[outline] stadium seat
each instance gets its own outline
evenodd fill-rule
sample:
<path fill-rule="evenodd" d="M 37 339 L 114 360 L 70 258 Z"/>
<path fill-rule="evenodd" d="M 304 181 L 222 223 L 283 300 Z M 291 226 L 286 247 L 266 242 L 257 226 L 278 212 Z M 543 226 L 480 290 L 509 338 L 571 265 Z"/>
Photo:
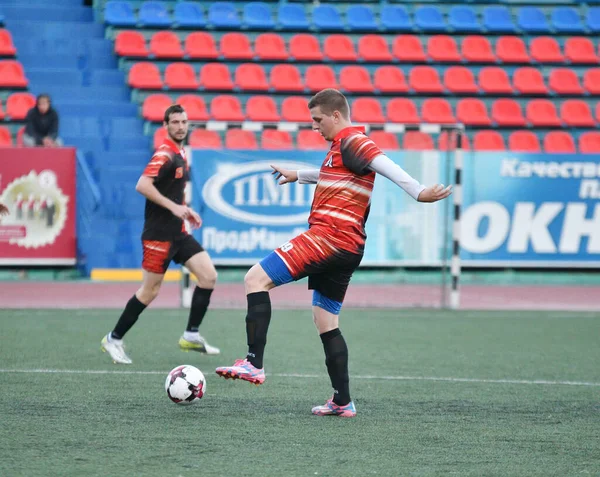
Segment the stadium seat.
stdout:
<path fill-rule="evenodd" d="M 525 126 L 525 121 L 520 104 L 514 100 L 510 99 L 499 99 L 494 101 L 491 112 L 492 120 L 500 126 Z"/>
<path fill-rule="evenodd" d="M 140 6 L 138 14 L 138 21 L 141 27 L 156 27 L 160 28 L 165 27 L 170 27 L 172 23 L 170 16 L 164 3 L 159 1 L 150 1 L 146 0 Z"/>
<path fill-rule="evenodd" d="M 479 36 L 471 35 L 473 36 L 468 36 L 463 39 L 461 47 L 461 52 L 462 56 L 467 62 L 480 63 L 492 63 L 496 61 L 496 57 L 492 50 L 491 44 L 487 38 L 483 36 Z"/>
<path fill-rule="evenodd" d="M 592 115 L 592 112 L 588 104 L 584 100 L 576 99 L 571 99 L 563 102 L 560 108 L 560 116 L 567 126 L 576 127 L 595 127 L 596 124 Z"/>
<path fill-rule="evenodd" d="M 228 95 L 220 95 L 213 98 L 211 102 L 210 110 L 212 118 L 219 121 L 231 121 L 240 122 L 245 120 L 245 115 L 243 114 L 241 105 L 238 98 L 236 96 Z"/>
<path fill-rule="evenodd" d="M 591 131 L 582 133 L 579 137 L 578 146 L 579 152 L 585 154 L 600 154 L 600 132 Z"/>
<path fill-rule="evenodd" d="M 0 63 L 0 87 L 11 87 L 24 88 L 28 86 L 28 81 L 26 77 L 22 66 L 20 62 L 13 60 L 2 60 Z"/>
<path fill-rule="evenodd" d="M 448 15 L 448 24 L 453 31 L 458 33 L 477 32 L 481 32 L 482 28 L 478 21 L 476 12 L 472 7 L 456 5 L 450 8 Z"/>
<path fill-rule="evenodd" d="M 588 7 L 586 17 L 586 27 L 593 33 L 600 33 L 600 7 Z"/>
<path fill-rule="evenodd" d="M 423 121 L 436 124 L 450 124 L 456 122 L 451 105 L 445 99 L 437 98 L 430 98 L 423 101 L 421 108 L 421 117 Z"/>
<path fill-rule="evenodd" d="M 487 32 L 494 34 L 503 33 L 516 33 L 516 28 L 512 20 L 511 12 L 504 6 L 488 6 L 483 9 L 483 18 L 482 20 L 483 26 Z"/>
<path fill-rule="evenodd" d="M 476 132 L 473 138 L 473 150 L 478 151 L 502 151 L 506 149 L 505 145 L 504 140 L 501 134 L 496 131 L 480 131 Z"/>
<path fill-rule="evenodd" d="M 246 103 L 246 113 L 247 117 L 250 121 L 267 122 L 276 122 L 280 120 L 280 116 L 277 110 L 277 106 L 273 98 L 269 96 L 251 96 Z"/>
<path fill-rule="evenodd" d="M 118 56 L 131 57 L 147 57 L 149 54 L 144 36 L 140 32 L 134 31 L 123 31 L 118 33 L 115 39 L 115 52 Z"/>
<path fill-rule="evenodd" d="M 289 57 L 284 40 L 280 35 L 272 33 L 264 33 L 256 37 L 254 46 L 257 57 L 261 60 L 287 60 Z"/>
<path fill-rule="evenodd" d="M 258 146 L 254 132 L 235 128 L 231 129 L 228 129 L 225 136 L 225 146 L 227 149 L 242 150 L 248 149 L 249 150 L 254 150 L 258 149 Z"/>
<path fill-rule="evenodd" d="M 23 138 L 23 136 L 25 132 L 25 126 L 22 127 L 17 130 L 16 145 L 19 147 L 24 147 Z"/>
<path fill-rule="evenodd" d="M 524 131 L 516 131 L 511 133 L 508 139 L 509 143 L 509 150 L 515 152 L 520 152 L 541 153 L 541 147 L 538 136 L 534 132 L 522 130 Z"/>
<path fill-rule="evenodd" d="M 215 59 L 219 56 L 219 52 L 217 50 L 215 41 L 211 34 L 204 32 L 193 32 L 188 35 L 185 40 L 185 54 L 191 59 Z"/>
<path fill-rule="evenodd" d="M 277 91 L 303 91 L 304 87 L 300 73 L 297 67 L 293 65 L 283 64 L 274 65 L 270 72 L 270 78 L 269 85 Z"/>
<path fill-rule="evenodd" d="M 498 39 L 496 43 L 496 54 L 499 60 L 504 63 L 529 63 L 531 59 L 528 53 L 524 42 L 521 38 L 514 36 L 503 36 Z"/>
<path fill-rule="evenodd" d="M 128 1 L 109 1 L 105 3 L 104 17 L 104 21 L 110 25 L 122 27 L 135 27 L 137 23 L 131 3 Z"/>
<path fill-rule="evenodd" d="M 409 14 L 404 6 L 388 5 L 383 5 L 380 10 L 380 23 L 383 30 L 390 32 L 404 32 L 413 30 L 413 23 Z"/>
<path fill-rule="evenodd" d="M 544 13 L 540 8 L 531 6 L 523 6 L 518 9 L 517 24 L 523 31 L 529 34 L 550 33 L 550 28 Z"/>
<path fill-rule="evenodd" d="M 300 150 L 327 150 L 330 146 L 329 144 L 321 135 L 314 131 L 309 129 L 303 129 L 298 132 L 296 139 L 297 141 L 297 148 Z"/>
<path fill-rule="evenodd" d="M 308 106 L 308 100 L 302 97 L 292 96 L 284 99 L 281 104 L 281 111 L 283 121 L 307 123 L 312 121 Z"/>
<path fill-rule="evenodd" d="M 414 21 L 417 28 L 424 32 L 445 32 L 447 29 L 442 12 L 435 6 L 419 6 L 414 11 Z"/>
<path fill-rule="evenodd" d="M 369 135 L 370 139 L 383 151 L 388 150 L 396 150 L 401 149 L 396 134 L 388 132 L 382 131 L 372 131 Z"/>
<path fill-rule="evenodd" d="M 207 63 L 200 68 L 200 85 L 208 90 L 229 90 L 233 89 L 233 83 L 229 69 L 226 65 L 218 63 Z"/>
<path fill-rule="evenodd" d="M 267 129 L 262 131 L 261 138 L 261 145 L 262 149 L 267 150 L 289 150 L 293 149 L 293 143 L 292 138 L 289 132 L 285 131 L 281 131 L 273 129 Z"/>
<path fill-rule="evenodd" d="M 358 98 L 351 104 L 352 120 L 361 123 L 381 123 L 385 122 L 385 119 L 380 102 L 375 98 Z"/>
<path fill-rule="evenodd" d="M 456 107 L 456 115 L 458 122 L 468 125 L 479 126 L 487 126 L 491 125 L 491 120 L 488 114 L 486 106 L 484 102 L 478 99 L 473 99 L 469 98 L 465 99 L 459 100 Z"/>
<path fill-rule="evenodd" d="M 161 128 L 156 129 L 153 136 L 153 145 L 154 149 L 158 149 L 164 142 L 167 137 L 167 130 L 163 127 L 159 127 Z"/>
<path fill-rule="evenodd" d="M 234 86 L 238 87 L 243 90 L 262 91 L 267 91 L 269 87 L 266 74 L 263 68 L 260 64 L 250 63 L 240 64 L 236 69 L 235 74 Z"/>
<path fill-rule="evenodd" d="M 373 10 L 369 7 L 361 5 L 355 5 L 349 7 L 346 11 L 346 22 L 351 31 L 362 32 L 375 31 L 378 29 L 378 25 L 374 15 Z"/>
<path fill-rule="evenodd" d="M 426 56 L 419 37 L 412 35 L 400 35 L 395 38 L 393 45 L 393 55 L 399 60 L 403 62 L 426 62 Z"/>
<path fill-rule="evenodd" d="M 309 65 L 305 72 L 305 86 L 311 91 L 319 91 L 328 88 L 337 88 L 338 86 L 336 79 L 334 70 L 330 67 L 326 65 Z"/>
<path fill-rule="evenodd" d="M 282 30 L 308 30 L 310 26 L 303 5 L 298 5 L 286 3 L 287 4 L 280 4 L 278 10 L 278 17 L 277 21 L 279 26 Z"/>
<path fill-rule="evenodd" d="M 292 37 L 289 44 L 290 50 L 290 55 L 293 59 L 303 61 L 323 61 L 323 54 L 320 47 L 318 39 L 314 36 L 309 34 L 297 34 Z"/>
<path fill-rule="evenodd" d="M 164 113 L 168 107 L 173 104 L 173 100 L 167 94 L 151 94 L 144 99 L 142 110 L 142 117 L 149 121 L 158 122 L 162 122 L 164 117 Z"/>
<path fill-rule="evenodd" d="M 436 62 L 451 62 L 455 63 L 461 61 L 461 57 L 457 47 L 457 45 L 453 37 L 446 35 L 437 35 L 430 37 L 427 43 L 427 53 L 430 59 Z"/>
<path fill-rule="evenodd" d="M 376 89 L 383 93 L 406 92 L 409 90 L 403 71 L 396 66 L 386 65 L 387 66 L 382 66 L 376 69 L 374 75 L 374 85 Z"/>
<path fill-rule="evenodd" d="M 358 58 L 351 38 L 345 35 L 339 34 L 334 34 L 326 37 L 324 41 L 324 55 L 333 61 L 356 61 Z"/>
<path fill-rule="evenodd" d="M 188 1 L 180 1 L 175 4 L 174 11 L 174 22 L 178 27 L 203 29 L 206 25 L 206 21 L 204 13 L 199 3 Z"/>
<path fill-rule="evenodd" d="M 154 55 L 157 58 L 183 58 L 184 54 L 180 41 L 177 35 L 170 31 L 162 31 L 154 34 L 151 39 L 150 44 L 150 53 Z"/>
<path fill-rule="evenodd" d="M 597 64 L 600 60 L 597 54 L 593 42 L 588 38 L 576 37 L 566 38 L 564 49 L 566 59 L 572 63 L 587 64 Z"/>
<path fill-rule="evenodd" d="M 544 136 L 543 145 L 544 152 L 549 153 L 574 154 L 576 151 L 575 143 L 572 136 L 568 132 L 562 131 L 551 131 Z"/>
<path fill-rule="evenodd" d="M 224 57 L 226 59 L 252 59 L 254 56 L 249 38 L 245 34 L 236 32 L 232 32 L 222 35 L 220 42 L 220 52 Z"/>
<path fill-rule="evenodd" d="M 0 29 L 0 56 L 14 56 L 16 53 L 16 49 L 13 43 L 12 37 L 9 31 L 5 29 Z"/>
<path fill-rule="evenodd" d="M 387 118 L 391 121 L 397 123 L 420 123 L 420 118 L 416 106 L 412 100 L 405 98 L 393 98 L 387 104 Z"/>
<path fill-rule="evenodd" d="M 443 92 L 443 87 L 440 81 L 438 72 L 435 68 L 427 66 L 417 66 L 412 68 L 409 74 L 409 85 L 414 91 L 422 93 L 439 93 Z"/>
<path fill-rule="evenodd" d="M 600 68 L 592 68 L 594 69 L 589 69 L 585 72 L 583 82 L 584 89 L 590 94 L 596 95 L 600 95 Z"/>
<path fill-rule="evenodd" d="M 164 83 L 169 89 L 174 89 L 193 90 L 198 89 L 199 86 L 194 69 L 189 63 L 171 63 L 165 68 Z"/>
<path fill-rule="evenodd" d="M 505 69 L 498 67 L 485 67 L 480 70 L 478 77 L 478 82 L 479 86 L 484 92 L 492 94 L 509 94 L 513 93 L 513 88 L 510 83 L 508 75 Z"/>
<path fill-rule="evenodd" d="M 393 57 L 392 56 L 385 38 L 378 35 L 362 35 L 358 41 L 358 54 L 361 59 L 365 61 L 382 62 L 391 62 Z"/>
<path fill-rule="evenodd" d="M 561 122 L 555 106 L 551 101 L 544 99 L 535 99 L 528 102 L 526 106 L 526 117 L 528 122 L 530 122 L 532 126 L 537 127 L 561 126 Z"/>
<path fill-rule="evenodd" d="M 35 106 L 36 102 L 36 98 L 31 93 L 25 92 L 18 92 L 10 95 L 6 101 L 6 115 L 10 120 L 15 121 L 23 120 L 26 116 L 29 110 Z"/>
<path fill-rule="evenodd" d="M 239 30 L 241 26 L 241 22 L 235 5 L 231 2 L 215 2 L 210 4 L 208 15 L 208 22 L 213 25 L 214 28 L 221 29 Z"/>
<path fill-rule="evenodd" d="M 474 78 L 473 71 L 468 68 L 460 66 L 453 66 L 445 69 L 443 80 L 444 85 L 450 92 L 457 93 L 476 93 L 479 91 Z"/>
<path fill-rule="evenodd" d="M 374 92 L 374 87 L 371 81 L 369 72 L 364 66 L 350 65 L 341 68 L 339 76 L 339 82 L 342 89 L 351 92 L 365 92 L 370 93 Z"/>
<path fill-rule="evenodd" d="M 331 5 L 325 4 L 326 5 L 321 4 L 313 8 L 312 17 L 313 27 L 318 30 L 331 31 L 341 31 L 345 29 L 339 12 L 337 8 Z"/>
<path fill-rule="evenodd" d="M 550 73 L 548 83 L 551 90 L 556 93 L 561 94 L 567 94 L 582 95 L 584 91 L 579 81 L 579 79 L 575 71 L 567 68 L 555 68 Z"/>
<path fill-rule="evenodd" d="M 177 104 L 180 104 L 185 110 L 187 114 L 190 121 L 207 121 L 209 118 L 209 116 L 204 98 L 202 96 L 190 94 L 185 94 L 177 97 Z"/>
<path fill-rule="evenodd" d="M 417 131 L 408 131 L 403 135 L 403 139 L 402 150 L 431 150 L 435 149 L 434 142 L 432 138 L 429 134 L 423 132 Z"/>
<path fill-rule="evenodd" d="M 575 8 L 569 7 L 557 7 L 552 10 L 551 20 L 554 30 L 560 34 L 570 34 L 585 33 L 585 30 L 578 12 Z"/>
<path fill-rule="evenodd" d="M 244 4 L 243 13 L 243 22 L 247 28 L 259 30 L 270 30 L 275 28 L 275 23 L 272 17 L 271 8 L 266 3 L 260 2 L 248 2 Z"/>
<path fill-rule="evenodd" d="M 3 126 L 0 126 L 0 146 L 5 147 L 10 147 L 13 145 L 12 136 L 10 131 L 7 127 Z"/>
<path fill-rule="evenodd" d="M 148 62 L 140 62 L 133 65 L 129 71 L 128 79 L 128 83 L 132 88 L 147 89 L 162 89 L 163 84 L 158 66 L 154 63 Z"/>
<path fill-rule="evenodd" d="M 514 89 L 521 94 L 548 94 L 548 90 L 545 84 L 541 71 L 536 68 L 530 67 L 523 67 L 515 70 L 513 74 L 513 79 Z"/>
<path fill-rule="evenodd" d="M 532 40 L 529 45 L 529 49 L 531 57 L 534 60 L 541 63 L 560 63 L 564 62 L 564 57 L 557 41 L 551 37 L 537 37 Z"/>
<path fill-rule="evenodd" d="M 457 134 L 454 132 L 442 131 L 438 139 L 438 149 L 442 151 L 448 151 L 451 146 L 451 150 L 455 150 L 457 145 Z M 461 136 L 461 150 L 469 150 L 470 148 L 469 139 L 467 135 L 463 133 Z"/>
<path fill-rule="evenodd" d="M 223 147 L 220 135 L 216 131 L 212 131 L 203 129 L 195 128 L 191 133 L 189 139 L 189 145 L 194 148 L 207 149 L 220 149 Z"/>

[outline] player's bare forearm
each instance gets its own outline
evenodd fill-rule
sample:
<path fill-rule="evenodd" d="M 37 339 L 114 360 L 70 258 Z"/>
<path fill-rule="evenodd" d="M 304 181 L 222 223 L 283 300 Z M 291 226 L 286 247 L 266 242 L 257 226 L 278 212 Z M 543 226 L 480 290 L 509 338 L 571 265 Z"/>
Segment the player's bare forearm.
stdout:
<path fill-rule="evenodd" d="M 177 204 L 160 193 L 154 185 L 154 179 L 150 177 L 146 176 L 141 176 L 136 186 L 136 191 L 143 195 L 144 197 L 160 206 L 161 206 L 172 212 Z"/>

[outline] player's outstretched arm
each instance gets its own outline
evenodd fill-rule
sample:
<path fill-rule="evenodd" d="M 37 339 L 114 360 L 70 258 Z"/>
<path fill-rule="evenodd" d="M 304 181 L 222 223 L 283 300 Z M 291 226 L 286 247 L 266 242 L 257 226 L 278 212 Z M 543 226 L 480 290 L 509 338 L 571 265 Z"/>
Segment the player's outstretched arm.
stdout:
<path fill-rule="evenodd" d="M 271 165 L 273 171 L 272 173 L 279 182 L 277 182 L 281 185 L 298 181 L 300 184 L 316 184 L 318 181 L 319 173 L 319 169 L 301 170 L 296 171 L 284 169 L 280 167 Z"/>
<path fill-rule="evenodd" d="M 417 199 L 420 202 L 424 202 L 429 203 L 438 201 L 446 198 L 451 195 L 452 191 L 452 185 L 446 187 L 442 184 L 437 184 L 432 186 L 428 187 L 422 190 Z"/>

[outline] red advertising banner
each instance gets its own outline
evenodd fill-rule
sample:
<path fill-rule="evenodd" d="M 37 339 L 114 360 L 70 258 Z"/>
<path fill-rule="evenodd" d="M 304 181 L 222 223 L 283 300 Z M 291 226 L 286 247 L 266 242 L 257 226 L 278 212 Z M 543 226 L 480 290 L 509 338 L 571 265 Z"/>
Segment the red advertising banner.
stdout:
<path fill-rule="evenodd" d="M 65 265 L 76 264 L 76 155 L 74 148 L 0 148 L 0 202 L 8 207 L 10 215 L 0 217 L 0 265 Z"/>

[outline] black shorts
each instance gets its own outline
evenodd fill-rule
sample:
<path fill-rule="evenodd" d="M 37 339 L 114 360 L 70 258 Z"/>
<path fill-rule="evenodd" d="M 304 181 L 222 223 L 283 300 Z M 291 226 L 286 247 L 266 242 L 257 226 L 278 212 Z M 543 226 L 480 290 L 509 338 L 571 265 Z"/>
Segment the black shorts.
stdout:
<path fill-rule="evenodd" d="M 164 274 L 167 270 L 171 261 L 182 265 L 195 255 L 204 251 L 204 249 L 192 235 L 186 234 L 171 241 L 142 240 L 143 250 L 143 255 L 142 268 L 150 273 Z"/>

